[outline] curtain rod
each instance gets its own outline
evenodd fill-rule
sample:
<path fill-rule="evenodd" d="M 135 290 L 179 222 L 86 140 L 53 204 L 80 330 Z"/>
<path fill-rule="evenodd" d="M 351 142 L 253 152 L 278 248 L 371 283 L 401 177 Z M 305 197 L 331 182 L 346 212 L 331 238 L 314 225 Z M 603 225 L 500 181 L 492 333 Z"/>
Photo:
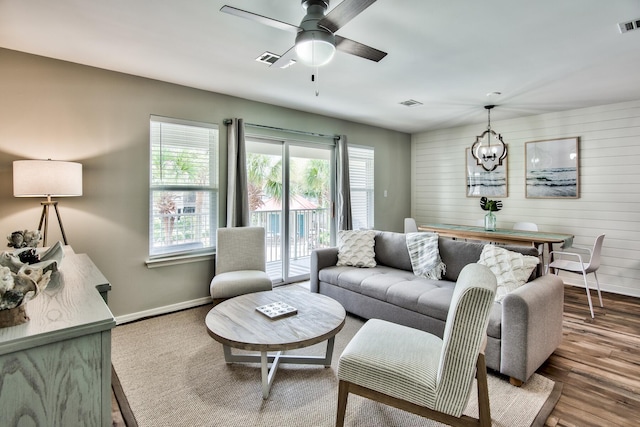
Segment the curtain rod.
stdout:
<path fill-rule="evenodd" d="M 341 136 L 337 135 L 331 135 L 309 132 L 282 128 L 250 123 L 245 123 L 245 126 L 265 129 L 279 131 L 296 134 L 316 137 L 329 138 L 335 140 L 339 140 Z M 232 119 L 224 119 L 223 124 L 227 126 L 232 123 Z"/>

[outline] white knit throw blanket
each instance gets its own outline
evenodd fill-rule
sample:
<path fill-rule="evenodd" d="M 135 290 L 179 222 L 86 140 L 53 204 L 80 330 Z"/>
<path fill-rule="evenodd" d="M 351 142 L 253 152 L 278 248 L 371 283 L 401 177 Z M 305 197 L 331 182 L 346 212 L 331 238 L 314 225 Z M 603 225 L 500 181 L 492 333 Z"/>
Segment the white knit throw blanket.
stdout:
<path fill-rule="evenodd" d="M 438 243 L 438 234 L 432 233 L 416 232 L 418 233 L 406 233 L 406 240 L 407 246 L 414 274 L 418 276 L 430 279 L 437 280 L 441 279 L 446 270 L 446 266 L 442 261 L 439 254 Z"/>

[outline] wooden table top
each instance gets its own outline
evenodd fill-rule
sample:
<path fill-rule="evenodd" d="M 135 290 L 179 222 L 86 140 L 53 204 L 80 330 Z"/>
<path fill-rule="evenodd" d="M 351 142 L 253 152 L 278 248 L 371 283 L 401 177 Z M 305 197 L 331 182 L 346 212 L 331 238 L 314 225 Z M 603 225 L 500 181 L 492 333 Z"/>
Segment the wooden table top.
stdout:
<path fill-rule="evenodd" d="M 75 254 L 70 247 L 65 247 L 65 254 L 58 271 L 51 274 L 51 280 L 42 293 L 27 303 L 25 307 L 30 320 L 23 324 L 0 329 L 0 355 L 23 350 L 111 329 L 115 326 L 115 319 L 97 290 L 101 288 L 107 290 L 110 286 L 108 281 L 86 254 Z"/>
<path fill-rule="evenodd" d="M 450 237 L 474 239 L 491 241 L 501 243 L 524 243 L 529 242 L 533 244 L 542 244 L 561 243 L 565 246 L 570 246 L 574 236 L 570 234 L 544 232 L 507 229 L 497 229 L 494 231 L 486 231 L 483 227 L 452 224 L 425 224 L 417 226 L 420 231 L 436 232 L 443 237 Z"/>
<path fill-rule="evenodd" d="M 337 334 L 345 324 L 346 312 L 340 303 L 326 296 L 302 290 L 288 290 L 276 290 L 253 293 L 232 298 L 217 305 L 207 314 L 205 322 L 210 336 L 219 342 L 234 348 L 256 351 L 277 351 L 301 348 L 325 341 Z M 257 311 L 256 307 L 274 302 L 284 302 L 298 309 L 297 314 L 274 320 Z"/>

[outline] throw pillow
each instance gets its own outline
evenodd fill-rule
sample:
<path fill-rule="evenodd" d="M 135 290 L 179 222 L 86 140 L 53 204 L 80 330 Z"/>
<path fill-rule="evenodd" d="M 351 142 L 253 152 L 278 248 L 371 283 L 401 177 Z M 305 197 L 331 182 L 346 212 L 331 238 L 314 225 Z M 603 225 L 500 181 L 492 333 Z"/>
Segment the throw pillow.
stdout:
<path fill-rule="evenodd" d="M 528 256 L 502 248 L 492 244 L 488 244 L 484 246 L 478 263 L 486 266 L 493 272 L 497 279 L 497 288 L 495 301 L 500 302 L 510 292 L 525 284 L 532 272 L 536 267 L 539 262 L 539 257 Z"/>
<path fill-rule="evenodd" d="M 406 233 L 406 239 L 407 247 L 410 257 L 413 271 L 415 275 L 435 280 L 440 280 L 446 269 L 445 265 L 440 258 L 438 244 L 439 234 L 433 233 L 415 232 L 417 233 Z"/>
<path fill-rule="evenodd" d="M 340 230 L 338 233 L 338 266 L 372 267 L 376 266 L 374 246 L 375 244 L 375 231 L 371 230 Z"/>

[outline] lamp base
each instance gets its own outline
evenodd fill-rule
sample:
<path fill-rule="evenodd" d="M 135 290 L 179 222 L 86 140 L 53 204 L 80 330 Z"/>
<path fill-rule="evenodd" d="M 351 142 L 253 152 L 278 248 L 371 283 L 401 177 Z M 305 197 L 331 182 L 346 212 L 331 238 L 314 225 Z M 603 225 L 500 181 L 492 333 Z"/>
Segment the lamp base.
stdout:
<path fill-rule="evenodd" d="M 49 216 L 49 212 L 50 206 L 54 207 L 63 239 L 64 244 L 68 245 L 66 236 L 58 208 L 58 202 L 48 199 L 47 201 L 41 202 L 43 208 L 38 228 L 38 231 L 41 231 L 43 236 L 43 246 L 46 247 L 47 245 L 47 239 Z M 42 229 L 44 224 L 44 230 Z"/>

